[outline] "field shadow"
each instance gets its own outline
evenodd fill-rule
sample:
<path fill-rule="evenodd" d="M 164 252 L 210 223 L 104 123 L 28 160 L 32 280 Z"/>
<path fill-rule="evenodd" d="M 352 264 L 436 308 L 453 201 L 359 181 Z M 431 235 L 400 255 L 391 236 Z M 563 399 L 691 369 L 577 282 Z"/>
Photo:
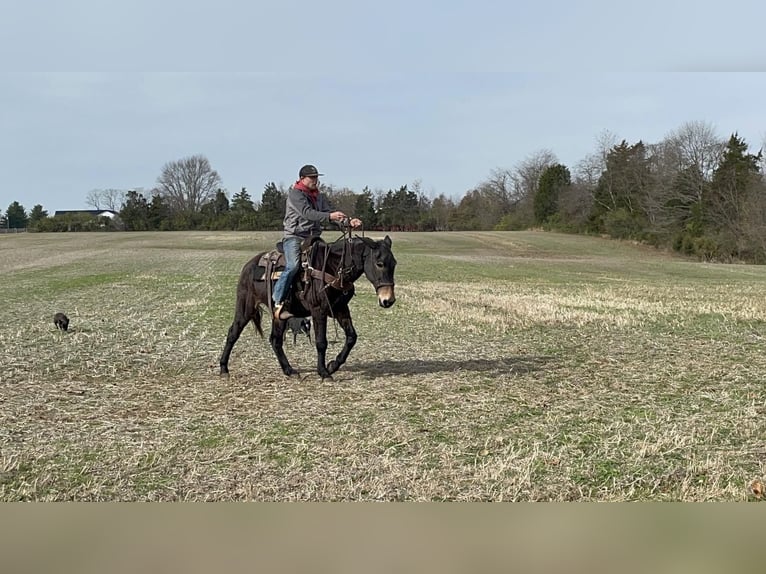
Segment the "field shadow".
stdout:
<path fill-rule="evenodd" d="M 400 375 L 427 374 L 450 372 L 458 373 L 466 371 L 487 374 L 524 374 L 540 370 L 554 361 L 556 357 L 550 356 L 511 356 L 489 359 L 480 358 L 464 359 L 426 360 L 409 359 L 397 360 L 372 361 L 345 366 L 344 370 L 360 374 L 370 378 L 375 378 L 383 376 Z"/>

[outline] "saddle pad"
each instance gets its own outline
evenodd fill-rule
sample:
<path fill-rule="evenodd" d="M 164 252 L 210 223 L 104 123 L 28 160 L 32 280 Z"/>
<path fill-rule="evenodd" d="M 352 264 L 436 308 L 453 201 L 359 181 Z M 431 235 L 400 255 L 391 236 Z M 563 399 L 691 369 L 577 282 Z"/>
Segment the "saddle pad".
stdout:
<path fill-rule="evenodd" d="M 257 281 L 261 281 L 265 280 L 266 268 L 270 260 L 273 270 L 271 276 L 272 280 L 278 278 L 285 264 L 285 260 L 284 255 L 276 251 L 272 251 L 264 254 L 259 260 L 257 265 L 252 268 L 253 275 L 253 279 Z"/>

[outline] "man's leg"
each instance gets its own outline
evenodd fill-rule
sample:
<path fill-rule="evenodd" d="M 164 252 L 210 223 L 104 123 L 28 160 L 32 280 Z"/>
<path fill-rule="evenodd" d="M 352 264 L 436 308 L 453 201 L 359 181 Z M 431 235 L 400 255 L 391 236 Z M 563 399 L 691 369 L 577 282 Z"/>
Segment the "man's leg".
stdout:
<path fill-rule="evenodd" d="M 300 267 L 300 252 L 302 239 L 298 237 L 288 237 L 283 240 L 283 248 L 286 261 L 285 268 L 274 286 L 273 295 L 274 306 L 275 310 L 274 315 L 275 319 L 279 319 L 282 312 L 283 305 L 294 278 Z M 286 318 L 286 315 L 281 318 Z"/>

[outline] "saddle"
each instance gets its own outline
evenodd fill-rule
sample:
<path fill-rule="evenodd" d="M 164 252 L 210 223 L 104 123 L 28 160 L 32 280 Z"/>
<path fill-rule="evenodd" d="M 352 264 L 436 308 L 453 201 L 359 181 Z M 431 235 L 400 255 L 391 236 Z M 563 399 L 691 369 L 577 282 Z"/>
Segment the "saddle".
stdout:
<path fill-rule="evenodd" d="M 286 260 L 283 248 L 283 241 L 277 242 L 274 250 L 262 254 L 257 264 L 253 269 L 253 279 L 257 281 L 264 281 L 268 277 L 273 281 L 279 278 L 286 264 Z M 318 236 L 310 236 L 302 242 L 301 249 L 301 267 L 305 270 L 311 261 L 313 250 L 316 244 L 325 242 Z"/>
<path fill-rule="evenodd" d="M 322 263 L 320 268 L 315 267 L 319 253 L 323 248 L 327 248 L 327 244 L 318 236 L 310 236 L 302 242 L 300 259 L 302 272 L 296 275 L 294 287 L 288 293 L 288 307 L 295 291 L 301 291 L 304 297 L 311 297 L 307 293 L 316 291 L 313 280 L 319 280 L 321 284 L 346 292 L 353 289 L 353 281 L 348 280 L 342 271 L 337 276 L 326 272 Z M 253 268 L 253 280 L 258 281 L 270 280 L 267 285 L 268 300 L 271 301 L 273 284 L 281 275 L 286 264 L 282 242 L 278 241 L 274 250 L 264 253 Z M 317 292 L 313 293 L 314 297 L 318 296 Z"/>
<path fill-rule="evenodd" d="M 256 281 L 264 281 L 267 277 L 273 280 L 278 279 L 284 268 L 286 263 L 285 254 L 276 250 L 272 250 L 263 254 L 258 261 L 257 265 L 253 269 L 253 279 Z"/>
<path fill-rule="evenodd" d="M 253 281 L 268 281 L 267 288 L 268 298 L 271 302 L 273 285 L 283 272 L 286 264 L 282 241 L 278 241 L 274 250 L 263 253 L 253 269 Z M 312 261 L 315 253 L 322 245 L 326 245 L 319 236 L 310 236 L 301 243 L 300 265 L 303 272 L 296 275 L 295 284 L 295 290 L 303 291 L 313 275 Z M 293 290 L 288 291 L 288 299 L 292 299 Z"/>

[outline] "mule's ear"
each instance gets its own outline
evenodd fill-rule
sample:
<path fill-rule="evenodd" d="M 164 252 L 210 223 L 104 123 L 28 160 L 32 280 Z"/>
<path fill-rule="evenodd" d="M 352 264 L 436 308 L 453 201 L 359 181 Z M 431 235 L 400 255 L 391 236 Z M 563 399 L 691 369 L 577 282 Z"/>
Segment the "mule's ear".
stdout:
<path fill-rule="evenodd" d="M 390 248 L 392 244 L 392 240 L 391 239 L 387 234 L 383 240 L 384 243 Z"/>

